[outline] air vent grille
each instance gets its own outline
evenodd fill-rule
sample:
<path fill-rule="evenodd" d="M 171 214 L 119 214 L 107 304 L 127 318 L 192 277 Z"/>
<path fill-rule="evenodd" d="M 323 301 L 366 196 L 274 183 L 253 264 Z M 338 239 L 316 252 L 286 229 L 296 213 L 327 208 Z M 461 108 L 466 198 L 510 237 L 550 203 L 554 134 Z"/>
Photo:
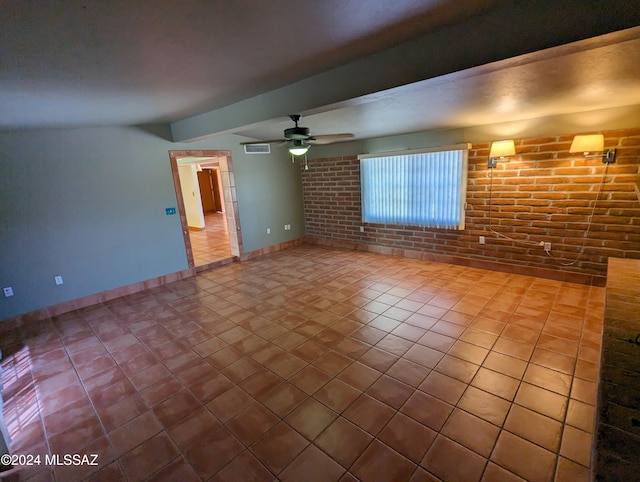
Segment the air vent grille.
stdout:
<path fill-rule="evenodd" d="M 265 143 L 263 144 L 250 144 L 244 145 L 244 150 L 245 154 L 270 154 L 270 144 Z"/>

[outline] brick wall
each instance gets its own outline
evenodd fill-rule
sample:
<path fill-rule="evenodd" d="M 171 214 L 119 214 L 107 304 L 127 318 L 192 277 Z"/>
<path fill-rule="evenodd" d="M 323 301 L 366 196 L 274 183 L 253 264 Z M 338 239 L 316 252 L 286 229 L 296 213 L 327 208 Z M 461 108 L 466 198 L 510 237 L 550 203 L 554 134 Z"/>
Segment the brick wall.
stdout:
<path fill-rule="evenodd" d="M 490 143 L 474 143 L 469 153 L 466 219 L 466 228 L 461 231 L 431 229 L 418 227 L 369 224 L 360 233 L 361 219 L 359 163 L 357 155 L 309 160 L 309 168 L 302 176 L 307 239 L 311 242 L 516 272 L 585 283 L 604 284 L 607 257 L 640 258 L 640 202 L 638 193 L 640 178 L 640 128 L 605 132 L 605 148 L 617 148 L 616 163 L 608 166 L 588 237 L 584 237 L 605 168 L 600 159 L 587 159 L 568 152 L 574 135 L 521 139 L 515 139 L 516 156 L 506 163 L 500 163 L 493 172 L 492 223 L 494 230 L 519 241 L 515 242 L 497 236 L 489 231 L 490 170 L 486 167 Z M 540 241 L 552 242 L 551 257 L 541 247 L 525 244 Z M 486 245 L 480 245 L 478 241 L 480 235 L 486 236 Z"/>

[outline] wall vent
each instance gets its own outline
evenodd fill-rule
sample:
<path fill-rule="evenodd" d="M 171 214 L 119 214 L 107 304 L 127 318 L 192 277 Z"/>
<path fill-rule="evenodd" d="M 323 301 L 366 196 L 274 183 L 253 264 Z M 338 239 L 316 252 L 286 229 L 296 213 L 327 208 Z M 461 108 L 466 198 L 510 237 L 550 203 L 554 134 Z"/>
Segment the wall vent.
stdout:
<path fill-rule="evenodd" d="M 248 144 L 244 145 L 244 150 L 245 154 L 270 154 L 270 144 L 265 143 L 263 144 Z"/>

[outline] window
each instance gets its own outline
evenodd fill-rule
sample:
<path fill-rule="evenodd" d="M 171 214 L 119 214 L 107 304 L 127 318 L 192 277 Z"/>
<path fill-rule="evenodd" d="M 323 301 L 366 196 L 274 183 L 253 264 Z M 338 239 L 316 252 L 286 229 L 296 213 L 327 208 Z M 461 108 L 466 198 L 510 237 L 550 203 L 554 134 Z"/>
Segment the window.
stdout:
<path fill-rule="evenodd" d="M 448 147 L 359 156 L 361 172 L 362 210 L 362 221 L 369 223 L 405 225 L 453 229 L 464 229 L 464 204 L 466 196 L 466 177 L 469 144 Z"/>

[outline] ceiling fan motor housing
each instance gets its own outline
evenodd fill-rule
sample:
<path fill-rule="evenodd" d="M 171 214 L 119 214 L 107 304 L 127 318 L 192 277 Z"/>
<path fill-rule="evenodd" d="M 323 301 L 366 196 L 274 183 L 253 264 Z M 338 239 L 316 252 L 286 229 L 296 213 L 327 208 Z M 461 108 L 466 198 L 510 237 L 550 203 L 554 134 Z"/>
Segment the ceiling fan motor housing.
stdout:
<path fill-rule="evenodd" d="M 284 133 L 285 139 L 302 139 L 302 140 L 310 138 L 309 132 L 309 128 L 305 127 L 300 127 L 296 126 L 291 128 L 285 129 Z"/>

